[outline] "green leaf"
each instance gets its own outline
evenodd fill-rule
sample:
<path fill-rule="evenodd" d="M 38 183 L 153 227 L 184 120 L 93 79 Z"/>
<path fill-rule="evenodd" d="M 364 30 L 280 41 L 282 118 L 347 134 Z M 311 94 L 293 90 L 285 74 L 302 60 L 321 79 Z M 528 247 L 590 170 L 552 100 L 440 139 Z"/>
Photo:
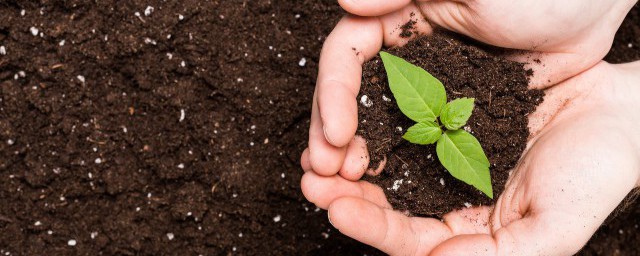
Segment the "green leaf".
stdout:
<path fill-rule="evenodd" d="M 466 124 L 468 120 L 471 115 L 474 108 L 474 98 L 460 98 L 447 103 L 441 113 L 440 120 L 448 130 L 457 130 Z"/>
<path fill-rule="evenodd" d="M 416 124 L 408 129 L 406 133 L 403 136 L 403 138 L 414 144 L 426 145 L 435 143 L 439 139 L 442 134 L 441 128 L 434 122 L 422 122 Z"/>
<path fill-rule="evenodd" d="M 447 100 L 445 89 L 441 82 L 423 69 L 416 66 L 400 58 L 384 52 L 379 52 L 387 73 L 390 88 L 394 96 L 401 111 L 409 118 L 417 122 L 434 122 L 439 115 Z"/>
<path fill-rule="evenodd" d="M 439 159 L 443 166 L 456 178 L 464 182 L 473 186 L 481 191 L 491 198 L 493 198 L 493 194 L 489 169 L 490 164 L 478 140 L 472 135 L 463 130 L 456 130 L 454 131 L 446 131 L 440 138 L 437 143 L 436 150 Z"/>

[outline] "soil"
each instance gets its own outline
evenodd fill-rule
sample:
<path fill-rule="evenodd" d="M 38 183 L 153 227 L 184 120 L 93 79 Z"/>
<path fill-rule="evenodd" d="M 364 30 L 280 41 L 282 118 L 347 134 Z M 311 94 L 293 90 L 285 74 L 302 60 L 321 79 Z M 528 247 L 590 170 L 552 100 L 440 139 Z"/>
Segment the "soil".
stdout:
<path fill-rule="evenodd" d="M 0 2 L 0 206 L 0 254 L 7 255 L 227 255 L 231 254 L 316 255 L 380 255 L 377 251 L 343 236 L 327 222 L 326 213 L 306 201 L 300 192 L 299 156 L 306 144 L 312 94 L 314 89 L 319 52 L 323 41 L 343 13 L 334 1 L 280 0 L 230 1 L 165 0 L 104 1 L 56 0 L 29 1 L 9 0 Z M 637 202 L 630 210 L 602 228 L 585 250 L 584 255 L 636 255 L 640 235 L 637 230 L 639 207 Z M 638 48 L 622 48 L 619 57 L 640 53 Z M 637 20 L 627 28 L 638 28 Z"/>
<path fill-rule="evenodd" d="M 527 116 L 535 110 L 536 105 L 542 102 L 543 92 L 539 90 L 527 90 L 529 71 L 521 64 L 499 58 L 450 34 L 437 33 L 431 36 L 421 37 L 400 48 L 389 49 L 388 52 L 425 69 L 444 84 L 449 100 L 465 97 L 475 98 L 475 109 L 465 128 L 479 140 L 491 164 L 491 172 L 494 194 L 498 195 L 502 192 L 510 171 L 516 164 L 526 145 L 528 135 Z M 474 205 L 488 205 L 493 203 L 491 199 L 474 188 L 452 177 L 440 163 L 436 156 L 435 145 L 422 146 L 410 143 L 401 137 L 407 129 L 415 123 L 400 111 L 390 90 L 382 61 L 378 57 L 365 64 L 359 100 L 365 97 L 368 101 L 359 106 L 360 125 L 358 133 L 367 140 L 372 161 L 370 167 L 376 168 L 381 160 L 386 159 L 385 169 L 378 177 L 369 179 L 383 188 L 395 209 L 406 211 L 417 216 L 439 217 L 457 208 Z"/>
<path fill-rule="evenodd" d="M 615 36 L 615 38 L 611 50 L 605 58 L 605 60 L 611 63 L 620 63 L 629 62 L 637 60 L 640 60 L 640 4 L 636 4 L 636 5 L 625 18 L 625 19 Z"/>
<path fill-rule="evenodd" d="M 375 251 L 352 241 L 330 227 L 325 214 L 303 198 L 299 186 L 302 172 L 298 162 L 306 141 L 319 52 L 323 40 L 343 13 L 334 1 L 160 1 L 87 1 L 71 0 L 17 1 L 0 2 L 0 43 L 7 55 L 0 55 L 0 250 L 1 255 L 216 255 L 232 254 L 253 255 L 269 252 L 273 254 L 320 254 L 346 251 L 371 252 Z"/>

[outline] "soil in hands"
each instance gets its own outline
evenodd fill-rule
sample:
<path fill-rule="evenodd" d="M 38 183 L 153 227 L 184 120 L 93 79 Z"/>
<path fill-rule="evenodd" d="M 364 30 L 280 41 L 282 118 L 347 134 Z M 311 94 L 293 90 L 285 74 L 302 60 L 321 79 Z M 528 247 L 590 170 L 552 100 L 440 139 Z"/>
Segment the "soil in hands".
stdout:
<path fill-rule="evenodd" d="M 400 48 L 388 49 L 389 52 L 423 68 L 442 81 L 445 86 L 449 100 L 464 97 L 474 97 L 476 106 L 472 116 L 464 128 L 478 138 L 491 163 L 490 168 L 495 197 L 502 192 L 510 171 L 516 164 L 526 145 L 528 134 L 528 116 L 542 100 L 543 92 L 538 90 L 527 90 L 528 76 L 532 73 L 525 69 L 522 64 L 503 59 L 449 34 L 437 33 L 431 36 L 421 37 Z M 386 158 L 386 167 L 379 176 L 366 179 L 381 186 L 395 209 L 408 211 L 417 216 L 439 216 L 452 210 L 471 205 L 491 205 L 492 200 L 471 186 L 453 178 L 440 163 L 436 156 L 435 145 L 422 146 L 409 143 L 401 137 L 407 129 L 415 123 L 401 113 L 390 90 L 382 61 L 377 57 L 365 64 L 361 92 L 359 96 L 359 134 L 367 140 L 371 158 L 370 168 L 376 168 L 379 162 Z"/>

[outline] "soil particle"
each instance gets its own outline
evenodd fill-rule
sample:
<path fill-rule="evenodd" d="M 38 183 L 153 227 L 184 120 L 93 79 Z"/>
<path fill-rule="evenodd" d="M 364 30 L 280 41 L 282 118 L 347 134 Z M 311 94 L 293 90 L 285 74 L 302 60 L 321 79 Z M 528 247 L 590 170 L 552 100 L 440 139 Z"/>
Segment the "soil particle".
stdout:
<path fill-rule="evenodd" d="M 413 19 L 411 19 L 406 23 L 401 26 L 400 27 L 401 30 L 400 37 L 405 38 L 409 38 L 416 33 L 418 33 L 414 30 L 416 30 L 415 26 L 417 23 L 417 21 Z M 413 12 L 412 15 L 413 17 Z"/>

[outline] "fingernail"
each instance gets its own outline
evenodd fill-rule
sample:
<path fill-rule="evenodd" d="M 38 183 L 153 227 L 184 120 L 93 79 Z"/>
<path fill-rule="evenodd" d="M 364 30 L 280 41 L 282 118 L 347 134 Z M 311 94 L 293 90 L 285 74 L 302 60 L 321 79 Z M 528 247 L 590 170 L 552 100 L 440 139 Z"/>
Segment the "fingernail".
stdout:
<path fill-rule="evenodd" d="M 330 224 L 334 227 L 336 226 L 332 223 L 330 215 L 330 211 L 327 211 L 327 216 Z"/>

